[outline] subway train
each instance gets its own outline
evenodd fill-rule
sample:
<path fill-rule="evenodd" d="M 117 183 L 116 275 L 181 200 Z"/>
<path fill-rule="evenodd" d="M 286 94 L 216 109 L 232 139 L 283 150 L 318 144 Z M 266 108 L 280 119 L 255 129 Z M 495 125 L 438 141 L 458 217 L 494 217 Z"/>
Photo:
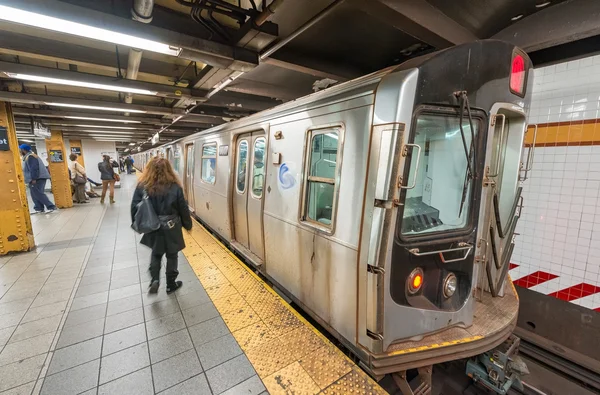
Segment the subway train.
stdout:
<path fill-rule="evenodd" d="M 134 155 L 135 162 L 141 171 L 152 157 L 166 156 L 180 176 L 190 206 L 195 216 L 273 284 L 356 355 L 362 367 L 376 377 L 481 354 L 502 345 L 510 336 L 517 320 L 518 298 L 511 281 L 505 281 L 516 236 L 514 230 L 522 208 L 521 187 L 531 167 L 534 152 L 523 144 L 528 130 L 526 122 L 532 87 L 532 62 L 522 50 L 504 41 L 482 40 L 434 52 L 264 111 Z"/>

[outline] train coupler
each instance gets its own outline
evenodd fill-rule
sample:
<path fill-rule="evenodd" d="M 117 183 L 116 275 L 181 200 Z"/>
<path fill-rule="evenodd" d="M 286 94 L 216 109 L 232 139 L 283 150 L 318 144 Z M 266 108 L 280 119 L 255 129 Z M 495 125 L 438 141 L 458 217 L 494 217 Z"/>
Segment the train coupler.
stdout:
<path fill-rule="evenodd" d="M 518 350 L 521 339 L 512 334 L 506 342 L 494 349 L 474 357 L 467 362 L 466 373 L 473 381 L 498 394 L 503 395 L 507 394 L 508 390 L 513 387 L 519 390 L 523 390 L 523 385 L 520 377 L 529 373 L 525 363 L 518 355 Z"/>

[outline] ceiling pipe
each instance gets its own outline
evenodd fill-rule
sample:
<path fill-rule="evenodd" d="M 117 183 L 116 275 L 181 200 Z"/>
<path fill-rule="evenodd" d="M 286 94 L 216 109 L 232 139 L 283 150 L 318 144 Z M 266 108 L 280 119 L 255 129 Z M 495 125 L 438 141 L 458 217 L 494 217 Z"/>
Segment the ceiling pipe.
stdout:
<path fill-rule="evenodd" d="M 149 24 L 152 20 L 152 13 L 154 5 L 154 0 L 134 0 L 132 10 L 131 8 L 132 19 L 139 22 Z M 138 49 L 131 48 L 129 51 L 128 60 L 128 64 L 126 74 L 126 78 L 132 80 L 136 80 L 137 78 L 143 52 Z M 132 93 L 126 93 L 125 99 L 125 103 L 132 104 Z"/>
<path fill-rule="evenodd" d="M 287 37 L 276 43 L 272 46 L 260 54 L 259 58 L 261 61 L 267 59 L 274 53 L 317 23 L 326 17 L 334 11 L 338 6 L 342 4 L 345 0 L 335 0 L 328 6 L 312 18 L 297 29 Z"/>
<path fill-rule="evenodd" d="M 256 18 L 254 22 L 257 26 L 261 26 L 262 25 L 274 14 L 276 10 L 284 1 L 285 0 L 274 0 L 266 7 L 262 11 Z"/>

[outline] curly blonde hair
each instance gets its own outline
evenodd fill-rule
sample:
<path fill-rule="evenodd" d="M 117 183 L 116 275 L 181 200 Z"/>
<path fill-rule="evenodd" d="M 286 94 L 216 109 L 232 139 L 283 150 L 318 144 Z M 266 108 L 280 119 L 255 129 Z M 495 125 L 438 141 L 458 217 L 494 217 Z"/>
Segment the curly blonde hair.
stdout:
<path fill-rule="evenodd" d="M 161 194 L 173 185 L 180 185 L 179 180 L 172 166 L 168 160 L 163 158 L 156 158 L 149 161 L 139 181 L 138 185 L 146 190 L 149 195 L 154 195 Z"/>

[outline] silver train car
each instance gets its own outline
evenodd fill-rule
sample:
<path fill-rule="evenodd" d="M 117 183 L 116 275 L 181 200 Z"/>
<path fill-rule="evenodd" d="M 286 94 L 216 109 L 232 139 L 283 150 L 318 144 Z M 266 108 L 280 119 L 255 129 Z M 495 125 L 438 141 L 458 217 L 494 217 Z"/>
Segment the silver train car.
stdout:
<path fill-rule="evenodd" d="M 480 354 L 504 342 L 511 334 L 517 319 L 518 299 L 511 282 L 505 280 L 514 241 L 514 230 L 522 205 L 520 193 L 533 155 L 524 144 L 527 111 L 530 102 L 532 62 L 523 51 L 506 42 L 483 40 L 432 53 L 227 124 L 213 128 L 133 156 L 140 171 L 151 158 L 162 154 L 170 160 L 181 178 L 190 205 L 196 217 L 245 258 L 258 271 L 358 356 L 363 367 L 375 377 Z"/>

